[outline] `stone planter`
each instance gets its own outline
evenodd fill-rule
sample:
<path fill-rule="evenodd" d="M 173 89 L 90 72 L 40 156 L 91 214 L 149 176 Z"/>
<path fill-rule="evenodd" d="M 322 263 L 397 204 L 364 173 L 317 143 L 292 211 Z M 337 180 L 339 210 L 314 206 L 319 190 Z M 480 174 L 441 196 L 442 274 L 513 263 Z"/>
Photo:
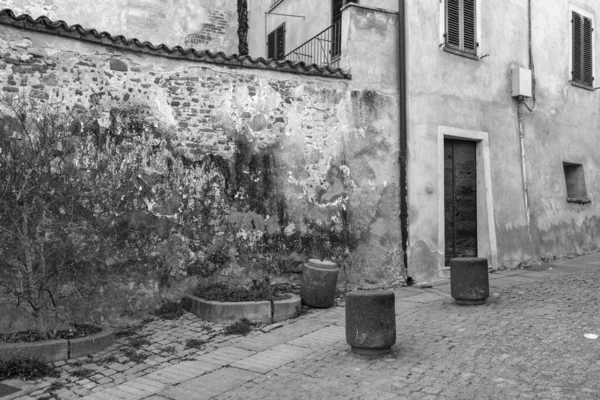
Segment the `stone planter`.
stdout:
<path fill-rule="evenodd" d="M 489 277 L 487 259 L 471 257 L 455 258 L 450 260 L 450 270 L 451 296 L 455 299 L 455 303 L 461 305 L 477 305 L 484 304 L 489 296 Z"/>
<path fill-rule="evenodd" d="M 326 260 L 311 259 L 303 266 L 300 297 L 302 298 L 302 303 L 311 307 L 322 308 L 327 308 L 334 305 L 339 269 L 334 262 Z"/>
<path fill-rule="evenodd" d="M 301 297 L 295 294 L 290 294 L 290 298 L 281 300 L 274 300 L 272 305 L 273 309 L 272 319 L 272 323 L 280 322 L 291 318 L 295 317 L 297 311 L 301 305 Z"/>
<path fill-rule="evenodd" d="M 224 324 L 230 324 L 240 319 L 245 318 L 252 322 L 267 324 L 278 322 L 294 317 L 297 309 L 301 303 L 300 297 L 290 293 L 290 298 L 288 299 L 269 301 L 229 302 L 210 301 L 190 295 L 186 295 L 185 299 L 184 308 L 188 311 L 207 321 Z"/>
<path fill-rule="evenodd" d="M 67 339 L 50 340 L 34 342 L 20 343 L 0 343 L 0 360 L 6 360 L 15 357 L 34 357 L 43 359 L 48 362 L 53 362 L 63 360 L 72 359 L 91 354 L 101 350 L 115 342 L 114 329 L 104 327 L 102 331 L 96 334 L 80 338 L 65 340 Z"/>
<path fill-rule="evenodd" d="M 345 308 L 346 318 L 346 339 L 353 352 L 360 354 L 373 355 L 389 353 L 396 340 L 395 305 L 395 296 L 393 292 L 388 290 L 365 290 L 346 293 L 346 304 Z"/>

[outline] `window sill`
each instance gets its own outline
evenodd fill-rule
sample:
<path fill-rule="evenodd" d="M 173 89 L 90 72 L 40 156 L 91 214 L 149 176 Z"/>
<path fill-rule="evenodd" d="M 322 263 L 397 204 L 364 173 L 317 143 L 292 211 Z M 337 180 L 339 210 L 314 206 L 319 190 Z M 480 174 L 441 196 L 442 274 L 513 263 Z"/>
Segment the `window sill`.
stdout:
<path fill-rule="evenodd" d="M 595 91 L 594 87 L 590 85 L 588 85 L 581 83 L 573 81 L 571 81 L 571 85 L 577 87 L 590 91 Z"/>
<path fill-rule="evenodd" d="M 460 56 L 471 59 L 479 61 L 480 57 L 475 54 L 459 50 L 445 46 L 443 46 L 442 49 L 443 51 Z"/>
<path fill-rule="evenodd" d="M 585 204 L 591 203 L 591 199 L 585 197 L 583 198 L 567 198 L 567 202 L 571 203 L 582 204 L 582 205 Z"/>

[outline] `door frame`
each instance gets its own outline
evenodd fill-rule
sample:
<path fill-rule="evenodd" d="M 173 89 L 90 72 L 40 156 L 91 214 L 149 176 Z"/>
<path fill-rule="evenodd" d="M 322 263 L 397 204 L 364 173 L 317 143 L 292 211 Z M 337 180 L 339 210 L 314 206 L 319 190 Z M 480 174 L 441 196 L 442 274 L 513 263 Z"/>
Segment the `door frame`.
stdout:
<path fill-rule="evenodd" d="M 453 139 L 471 141 L 475 141 L 476 145 L 477 209 L 477 256 L 488 259 L 488 267 L 498 266 L 498 260 L 495 223 L 493 202 L 488 133 L 484 132 L 439 125 L 437 139 L 438 161 L 438 177 L 437 181 L 438 191 L 438 250 L 441 254 L 438 260 L 440 271 L 445 267 L 445 243 L 444 164 L 444 139 Z"/>

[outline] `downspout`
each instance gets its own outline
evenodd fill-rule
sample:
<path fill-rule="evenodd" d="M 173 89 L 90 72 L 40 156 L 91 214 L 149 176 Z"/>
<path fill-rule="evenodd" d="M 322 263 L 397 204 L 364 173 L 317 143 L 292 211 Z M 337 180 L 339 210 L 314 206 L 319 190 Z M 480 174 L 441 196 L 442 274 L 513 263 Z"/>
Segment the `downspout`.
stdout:
<path fill-rule="evenodd" d="M 408 241 L 408 206 L 407 193 L 408 191 L 407 180 L 407 89 L 406 75 L 407 75 L 406 23 L 405 8 L 405 0 L 399 0 L 398 8 L 399 14 L 399 39 L 398 48 L 399 66 L 398 70 L 399 90 L 399 120 L 400 125 L 399 140 L 400 152 L 399 156 L 400 194 L 400 216 L 401 238 L 401 244 L 403 255 L 403 261 L 407 277 L 408 275 L 408 257 L 407 253 Z"/>

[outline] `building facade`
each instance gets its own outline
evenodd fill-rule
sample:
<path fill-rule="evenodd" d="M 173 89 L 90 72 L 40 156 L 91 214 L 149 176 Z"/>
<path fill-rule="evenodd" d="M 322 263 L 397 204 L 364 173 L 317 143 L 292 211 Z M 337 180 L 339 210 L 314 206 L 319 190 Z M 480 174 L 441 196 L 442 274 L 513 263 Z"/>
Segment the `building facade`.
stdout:
<path fill-rule="evenodd" d="M 287 195 L 327 204 L 343 197 L 349 201 L 347 223 L 361 233 L 349 262 L 348 279 L 355 286 L 385 286 L 410 276 L 415 282 L 429 282 L 448 275 L 447 263 L 450 257 L 471 256 L 486 257 L 493 268 L 512 268 L 542 259 L 599 251 L 600 208 L 596 200 L 598 166 L 599 94 L 595 91 L 597 21 L 600 5 L 593 0 L 561 0 L 550 3 L 537 0 L 507 0 L 499 4 L 477 0 L 429 0 L 425 1 L 361 0 L 356 1 L 250 0 L 248 6 L 248 43 L 250 58 L 209 59 L 213 65 L 223 61 L 232 68 L 268 68 L 283 82 L 291 71 L 294 90 L 285 92 L 289 102 L 279 106 L 281 84 L 259 79 L 266 91 L 263 97 L 246 96 L 257 88 L 242 91 L 230 86 L 232 110 L 252 109 L 233 118 L 218 107 L 207 111 L 203 126 L 195 126 L 186 119 L 198 111 L 193 103 L 164 96 L 164 88 L 155 88 L 161 101 L 156 115 L 208 149 L 228 148 L 222 141 L 241 132 L 273 131 L 274 121 L 280 125 L 276 134 L 294 142 L 296 151 L 282 152 L 276 178 Z M 20 1 L 2 0 L 0 6 L 36 17 L 42 16 L 158 44 L 233 54 L 238 50 L 237 2 L 232 0 L 163 2 L 150 0 L 131 0 L 115 14 L 110 1 L 100 1 L 85 9 L 70 0 Z M 298 216 L 313 212 L 294 198 L 288 210 Z M 184 68 L 171 63 L 164 67 L 162 62 L 156 65 L 165 74 Z M 307 92 L 316 99 L 308 107 L 301 102 Z M 348 180 L 343 166 L 350 166 L 353 181 Z M 331 76 L 348 78 L 352 78 L 329 84 Z M 320 96 L 318 86 L 334 88 Z M 311 73 L 319 79 L 303 83 Z M 63 90 L 77 89 L 64 84 Z"/>
<path fill-rule="evenodd" d="M 493 268 L 512 268 L 550 258 L 598 251 L 599 209 L 597 202 L 599 157 L 597 153 L 600 123 L 599 94 L 595 92 L 597 21 L 600 5 L 592 0 L 546 2 L 521 0 L 510 0 L 499 4 L 476 0 L 410 1 L 360 1 L 341 5 L 342 20 L 340 50 L 333 43 L 328 52 L 341 57 L 327 61 L 351 70 L 354 79 L 364 79 L 359 69 L 366 73 L 380 61 L 368 54 L 378 43 L 365 44 L 361 67 L 344 62 L 348 49 L 344 47 L 358 21 L 363 26 L 377 22 L 357 17 L 357 9 L 369 9 L 376 13 L 404 11 L 401 20 L 406 37 L 405 48 L 398 47 L 398 55 L 406 59 L 407 153 L 407 175 L 408 231 L 406 247 L 406 274 L 418 282 L 434 280 L 447 275 L 447 263 L 451 257 L 474 256 L 486 257 Z M 267 56 L 269 37 L 281 26 L 285 27 L 284 50 L 287 59 L 309 62 L 317 45 L 305 43 L 337 22 L 335 13 L 341 2 L 319 2 L 309 9 L 300 0 L 266 1 L 255 3 L 251 11 L 250 46 L 251 54 Z M 313 42 L 339 39 L 332 34 L 314 38 Z M 300 47 L 302 52 L 303 59 L 293 51 Z"/>

